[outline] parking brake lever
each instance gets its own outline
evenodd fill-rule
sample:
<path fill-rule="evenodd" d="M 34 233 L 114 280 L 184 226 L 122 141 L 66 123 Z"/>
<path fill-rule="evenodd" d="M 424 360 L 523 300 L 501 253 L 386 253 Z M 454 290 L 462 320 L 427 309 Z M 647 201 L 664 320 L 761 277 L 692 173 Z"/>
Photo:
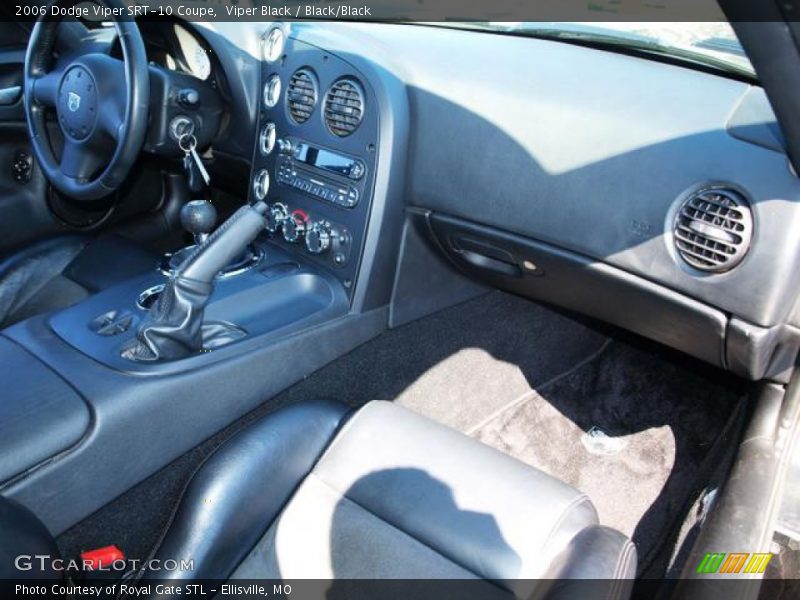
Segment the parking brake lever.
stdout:
<path fill-rule="evenodd" d="M 121 355 L 125 358 L 137 361 L 147 361 L 176 360 L 200 352 L 203 348 L 202 330 L 204 309 L 213 290 L 215 277 L 256 238 L 266 225 L 265 215 L 268 205 L 261 201 L 241 208 L 219 227 L 201 244 L 192 251 L 168 281 L 163 292 L 138 329 L 136 339 Z"/>

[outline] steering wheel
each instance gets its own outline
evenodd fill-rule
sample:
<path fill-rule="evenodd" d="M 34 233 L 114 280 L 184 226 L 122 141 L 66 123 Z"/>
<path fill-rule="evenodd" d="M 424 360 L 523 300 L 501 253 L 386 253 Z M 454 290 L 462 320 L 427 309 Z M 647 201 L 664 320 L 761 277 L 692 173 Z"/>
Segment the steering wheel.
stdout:
<path fill-rule="evenodd" d="M 143 40 L 135 21 L 128 16 L 121 0 L 95 0 L 98 4 L 115 9 L 113 20 L 125 60 L 118 60 L 99 52 L 88 43 L 85 52 L 78 51 L 59 58 L 54 64 L 52 59 L 56 34 L 61 18 L 51 16 L 53 6 L 67 8 L 77 4 L 82 0 L 49 0 L 45 14 L 37 20 L 30 38 L 25 59 L 24 97 L 27 125 L 34 153 L 47 179 L 57 190 L 76 200 L 89 201 L 108 196 L 122 184 L 136 160 L 142 147 L 147 131 L 149 97 L 149 78 L 147 58 Z M 46 112 L 54 108 L 64 141 L 59 160 L 54 155 L 47 127 Z"/>

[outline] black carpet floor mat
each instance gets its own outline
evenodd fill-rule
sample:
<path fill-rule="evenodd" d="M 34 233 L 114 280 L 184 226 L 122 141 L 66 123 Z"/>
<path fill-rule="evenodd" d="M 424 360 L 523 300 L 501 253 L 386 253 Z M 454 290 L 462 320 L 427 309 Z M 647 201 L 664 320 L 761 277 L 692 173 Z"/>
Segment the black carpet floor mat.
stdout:
<path fill-rule="evenodd" d="M 327 366 L 282 394 L 282 401 L 301 401 L 322 395 L 342 401 L 356 407 L 372 400 L 392 400 L 460 431 L 468 431 L 515 399 L 577 367 L 598 354 L 609 340 L 605 334 L 558 313 L 514 296 L 494 292 L 477 299 L 438 313 L 382 335 Z"/>
<path fill-rule="evenodd" d="M 602 522 L 634 537 L 643 567 L 673 538 L 688 508 L 702 490 L 720 446 L 735 444 L 738 431 L 728 426 L 742 401 L 741 384 L 713 369 L 638 340 L 619 341 L 617 334 L 504 293 L 494 292 L 384 334 L 310 376 L 227 428 L 60 536 L 57 542 L 65 556 L 76 556 L 81 550 L 116 543 L 131 557 L 145 557 L 165 527 L 181 491 L 195 469 L 216 447 L 250 422 L 287 404 L 322 397 L 335 398 L 356 407 L 374 399 L 391 400 L 457 429 L 576 486 L 593 498 Z"/>
<path fill-rule="evenodd" d="M 539 388 L 471 432 L 479 440 L 567 482 L 589 495 L 598 511 L 601 524 L 618 529 L 633 539 L 639 555 L 640 571 L 648 567 L 664 544 L 673 537 L 690 505 L 703 490 L 716 461 L 722 456 L 722 448 L 737 443 L 739 428 L 727 427 L 741 402 L 737 388 L 666 361 L 659 357 L 615 340 L 594 360 L 555 382 Z"/>

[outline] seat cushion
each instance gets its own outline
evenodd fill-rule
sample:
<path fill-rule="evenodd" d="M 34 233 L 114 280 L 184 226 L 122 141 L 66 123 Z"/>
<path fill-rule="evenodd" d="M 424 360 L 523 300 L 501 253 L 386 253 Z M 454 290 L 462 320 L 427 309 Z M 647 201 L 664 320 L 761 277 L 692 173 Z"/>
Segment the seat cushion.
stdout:
<path fill-rule="evenodd" d="M 195 475 L 154 558 L 195 559 L 193 572 L 169 572 L 169 578 L 260 579 L 441 579 L 476 580 L 492 594 L 529 596 L 539 580 L 631 578 L 635 572 L 635 548 L 621 533 L 599 526 L 596 511 L 586 496 L 562 482 L 451 429 L 388 402 L 371 402 L 348 419 L 344 405 L 327 402 L 308 402 L 277 411 L 228 441 Z M 547 597 L 567 592 L 562 588 L 536 591 Z M 144 573 L 144 577 L 165 577 L 164 573 Z"/>
<path fill-rule="evenodd" d="M 36 244 L 8 257 L 0 263 L 0 328 L 4 327 L 38 313 L 47 311 L 50 305 L 62 301 L 71 304 L 85 298 L 88 293 L 82 287 L 62 276 L 63 272 L 86 246 L 87 239 L 77 236 L 65 236 Z M 61 288 L 54 294 L 51 287 Z"/>
<path fill-rule="evenodd" d="M 96 292 L 126 280 L 156 267 L 157 260 L 155 256 L 133 242 L 118 236 L 105 236 L 93 240 L 82 236 L 63 236 L 35 244 L 12 255 L 0 263 L 0 329 L 32 316 L 68 307 Z"/>
<path fill-rule="evenodd" d="M 358 412 L 344 427 L 248 561 L 238 571 L 236 577 L 315 578 L 401 577 L 405 578 L 476 577 L 498 581 L 542 578 L 552 561 L 581 530 L 597 523 L 597 513 L 587 497 L 568 485 L 446 427 L 388 402 L 373 402 Z"/>
<path fill-rule="evenodd" d="M 388 402 L 372 402 L 348 420 L 349 408 L 337 402 L 314 401 L 287 407 L 259 420 L 226 442 L 200 466 L 187 486 L 163 536 L 149 557 L 159 564 L 174 560 L 182 568 L 169 571 L 140 571 L 130 576 L 130 580 L 199 579 L 211 580 L 412 579 L 419 584 L 437 579 L 458 580 L 459 588 L 439 591 L 476 598 L 537 597 L 549 600 L 565 598 L 628 598 L 635 568 L 635 547 L 621 533 L 597 525 L 597 514 L 586 496 L 569 486 L 472 439 Z M 54 544 L 40 522 L 0 499 L 0 525 L 19 518 L 22 547 Z M 319 586 L 320 598 L 340 597 L 326 594 L 326 586 Z M 342 597 L 354 597 L 345 582 Z M 396 589 L 397 597 L 409 597 L 408 590 Z"/>
<path fill-rule="evenodd" d="M 189 483 L 169 527 L 153 554 L 161 560 L 181 558 L 194 561 L 193 570 L 154 571 L 142 572 L 138 576 L 150 579 L 226 579 L 262 537 L 322 454 L 350 409 L 343 404 L 327 401 L 315 401 L 290 406 L 262 418 L 234 436 L 209 457 Z"/>
<path fill-rule="evenodd" d="M 93 293 L 106 289 L 143 273 L 156 270 L 160 258 L 136 242 L 117 235 L 107 235 L 92 240 L 86 244 L 84 248 L 64 270 L 64 276 Z"/>

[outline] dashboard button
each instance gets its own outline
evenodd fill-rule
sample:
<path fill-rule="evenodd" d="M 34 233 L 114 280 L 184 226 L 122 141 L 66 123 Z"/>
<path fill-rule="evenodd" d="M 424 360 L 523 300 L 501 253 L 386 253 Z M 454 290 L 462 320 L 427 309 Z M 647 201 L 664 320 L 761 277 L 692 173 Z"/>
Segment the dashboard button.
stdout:
<path fill-rule="evenodd" d="M 271 207 L 266 216 L 266 229 L 271 233 L 276 233 L 288 216 L 288 209 L 284 203 L 276 202 Z"/>
<path fill-rule="evenodd" d="M 305 232 L 307 223 L 307 217 L 300 211 L 295 211 L 284 220 L 282 224 L 283 236 L 286 241 L 290 243 L 298 242 Z"/>
<path fill-rule="evenodd" d="M 363 163 L 359 161 L 353 162 L 349 172 L 349 177 L 356 180 L 361 179 L 364 175 L 366 169 Z"/>
<path fill-rule="evenodd" d="M 332 233 L 330 226 L 326 223 L 318 222 L 311 226 L 306 235 L 305 243 L 308 251 L 313 254 L 321 254 L 327 251 L 331 244 Z"/>

